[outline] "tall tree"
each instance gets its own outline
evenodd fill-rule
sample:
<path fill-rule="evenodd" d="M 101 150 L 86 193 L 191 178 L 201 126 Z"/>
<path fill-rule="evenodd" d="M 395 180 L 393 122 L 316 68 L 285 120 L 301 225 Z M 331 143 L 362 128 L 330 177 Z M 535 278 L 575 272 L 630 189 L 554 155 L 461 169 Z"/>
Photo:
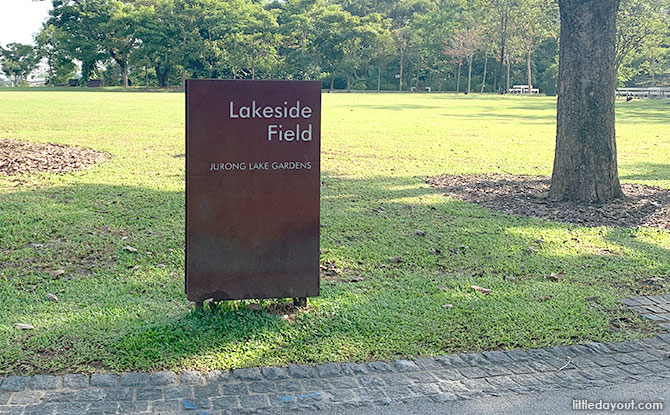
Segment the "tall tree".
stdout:
<path fill-rule="evenodd" d="M 20 86 L 24 84 L 31 71 L 35 69 L 40 60 L 40 58 L 33 47 L 29 45 L 18 43 L 8 43 L 6 50 L 0 46 L 0 57 L 2 57 L 1 67 L 6 76 L 12 80 L 13 86 Z"/>
<path fill-rule="evenodd" d="M 472 64 L 474 57 L 480 47 L 481 43 L 480 37 L 476 29 L 468 29 L 461 31 L 456 31 L 450 43 L 450 46 L 445 50 L 445 54 L 455 57 L 459 66 L 458 69 L 458 76 L 460 82 L 460 69 L 464 59 L 468 64 L 468 81 L 466 93 L 470 94 L 471 90 Z M 457 82 L 457 93 L 459 88 L 458 86 L 459 82 Z"/>
<path fill-rule="evenodd" d="M 107 56 L 118 64 L 121 72 L 121 83 L 122 87 L 128 87 L 128 76 L 129 56 L 138 43 L 137 28 L 146 22 L 149 10 L 143 7 L 138 9 L 132 4 L 123 2 L 119 0 L 89 0 L 85 1 L 73 0 L 58 0 L 51 12 L 52 17 L 51 23 L 78 38 L 83 38 L 97 46 L 99 52 L 105 52 Z"/>
<path fill-rule="evenodd" d="M 184 51 L 181 37 L 180 22 L 181 17 L 177 9 L 177 0 L 141 0 L 137 4 L 147 7 L 147 15 L 144 24 L 137 26 L 136 35 L 139 41 L 138 46 L 131 57 L 143 62 L 154 69 L 159 87 L 164 88 L 168 86 L 168 80 L 175 67 L 183 58 Z"/>
<path fill-rule="evenodd" d="M 442 90 L 444 82 L 451 71 L 452 62 L 444 52 L 450 41 L 454 36 L 455 31 L 461 29 L 466 25 L 464 17 L 465 3 L 460 0 L 442 0 L 437 9 L 428 13 L 415 14 L 412 25 L 416 33 L 416 40 L 414 48 L 418 48 L 418 52 L 424 59 L 424 63 L 430 77 L 437 83 L 438 90 Z"/>
<path fill-rule="evenodd" d="M 502 90 L 503 81 L 505 77 L 505 73 L 503 69 L 505 58 L 509 56 L 508 47 L 510 32 L 513 26 L 516 15 L 514 14 L 515 10 L 518 6 L 519 0 L 483 0 L 483 4 L 479 7 L 484 7 L 488 9 L 492 15 L 490 19 L 494 23 L 498 46 L 498 64 L 495 73 L 495 83 L 497 83 L 499 90 Z"/>
<path fill-rule="evenodd" d="M 53 25 L 49 24 L 45 24 L 35 37 L 36 47 L 39 55 L 46 59 L 48 70 L 47 84 L 52 86 L 57 83 L 64 83 L 75 73 L 76 67 L 66 45 L 67 39 L 67 35 Z"/>
<path fill-rule="evenodd" d="M 313 46 L 316 50 L 315 55 L 320 57 L 320 65 L 323 72 L 327 73 L 330 79 L 330 89 L 334 89 L 334 81 L 337 71 L 342 69 L 341 63 L 345 57 L 346 45 L 347 37 L 351 34 L 351 30 L 355 23 L 355 17 L 335 4 L 319 6 L 315 11 L 315 23 L 314 27 L 316 32 L 314 38 Z"/>
<path fill-rule="evenodd" d="M 369 54 L 370 61 L 377 73 L 376 87 L 377 91 L 381 91 L 382 71 L 389 65 L 393 58 L 394 45 L 392 36 L 390 31 L 386 24 L 381 26 L 380 30 L 372 40 L 371 46 Z"/>
<path fill-rule="evenodd" d="M 640 51 L 645 45 L 647 39 L 662 37 L 664 33 L 667 33 L 670 26 L 670 0 L 621 0 L 621 3 L 617 18 L 616 47 L 616 54 L 615 63 L 617 70 L 621 70 L 625 61 L 633 54 Z"/>
<path fill-rule="evenodd" d="M 558 31 L 558 21 L 557 4 L 556 0 L 522 0 L 518 8 L 519 14 L 519 18 L 515 22 L 517 30 L 526 59 L 527 84 L 530 92 L 533 87 L 532 64 L 532 54 L 540 42 L 550 36 L 555 36 Z"/>
<path fill-rule="evenodd" d="M 266 10 L 259 5 L 253 3 L 244 9 L 244 13 L 240 18 L 242 25 L 240 33 L 236 35 L 236 40 L 240 45 L 239 50 L 245 51 L 240 57 L 244 65 L 248 70 L 251 79 L 256 79 L 259 70 L 267 74 L 271 74 L 279 60 L 278 51 L 280 40 L 280 35 L 278 32 L 278 26 L 275 13 Z"/>
<path fill-rule="evenodd" d="M 570 200 L 589 203 L 601 203 L 623 196 L 618 176 L 615 134 L 615 98 L 616 74 L 615 57 L 616 15 L 620 0 L 559 0 L 561 24 L 560 37 L 556 152 L 549 196 L 552 200 Z"/>

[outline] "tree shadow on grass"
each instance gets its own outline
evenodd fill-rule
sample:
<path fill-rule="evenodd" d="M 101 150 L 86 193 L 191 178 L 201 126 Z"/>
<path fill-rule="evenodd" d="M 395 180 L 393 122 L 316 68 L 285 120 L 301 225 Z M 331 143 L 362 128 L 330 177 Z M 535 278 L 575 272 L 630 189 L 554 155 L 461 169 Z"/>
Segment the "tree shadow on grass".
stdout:
<path fill-rule="evenodd" d="M 670 180 L 670 164 L 666 164 L 643 162 L 625 165 L 625 168 L 630 170 L 637 171 L 637 173 L 625 174 L 621 175 L 620 178 L 626 180 L 649 181 L 666 180 Z"/>
<path fill-rule="evenodd" d="M 438 109 L 442 107 L 436 106 L 417 104 L 403 103 L 385 104 L 360 104 L 352 103 L 350 104 L 342 105 L 345 107 L 352 107 L 365 109 L 382 110 L 402 111 L 409 110 L 415 110 Z"/>
<path fill-rule="evenodd" d="M 669 120 L 670 102 L 664 101 L 650 101 L 638 102 L 634 101 L 630 103 L 621 102 L 617 103 L 617 107 L 616 116 L 617 122 L 622 122 L 633 125 L 643 125 L 648 123 L 659 124 L 668 124 Z"/>
<path fill-rule="evenodd" d="M 632 275 L 667 273 L 667 248 L 619 241 L 630 231 L 612 230 L 612 243 L 625 246 L 632 254 L 610 255 L 574 250 L 560 242 L 572 235 L 600 238 L 593 231 L 572 225 L 506 215 L 443 197 L 423 183 L 422 177 L 372 177 L 357 179 L 324 174 L 322 208 L 324 261 L 330 260 L 342 269 L 338 279 L 324 282 L 322 297 L 311 300 L 312 308 L 287 319 L 233 303 L 203 315 L 191 311 L 183 293 L 183 193 L 133 187 L 95 184 L 22 191 L 2 197 L 1 256 L 12 263 L 0 281 L 1 373 L 18 373 L 108 370 L 150 370 L 164 368 L 230 368 L 269 364 L 371 359 L 489 349 L 546 346 L 593 340 L 611 340 L 635 334 L 645 323 L 635 321 L 618 333 L 609 331 L 608 322 L 623 315 L 613 298 L 636 289 Z M 53 262 L 67 271 L 56 279 L 40 267 Z M 88 274 L 74 272 L 87 257 L 97 259 Z M 35 330 L 26 334 L 10 328 L 18 321 L 35 325 Z M 543 276 L 565 269 L 567 277 L 561 282 L 548 281 Z M 468 288 L 474 284 L 495 290 L 486 297 Z M 535 252 L 526 250 L 540 237 L 548 241 Z M 596 294 L 603 298 L 597 308 L 583 299 Z M 58 304 L 44 299 L 48 291 L 59 295 Z M 23 266 L 21 261 L 36 256 L 38 265 Z M 350 276 L 363 276 L 357 283 L 347 282 Z M 451 312 L 442 308 L 445 302 L 455 305 Z M 137 253 L 128 252 L 123 246 L 136 247 Z M 50 240 L 61 241 L 52 250 Z M 39 239 L 41 248 L 30 245 Z"/>

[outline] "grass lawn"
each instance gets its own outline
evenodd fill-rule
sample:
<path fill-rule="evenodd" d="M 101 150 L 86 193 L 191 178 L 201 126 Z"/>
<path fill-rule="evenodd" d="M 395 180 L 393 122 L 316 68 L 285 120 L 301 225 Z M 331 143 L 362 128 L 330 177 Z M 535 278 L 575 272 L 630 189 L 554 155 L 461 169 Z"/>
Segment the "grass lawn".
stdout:
<path fill-rule="evenodd" d="M 616 298 L 662 291 L 642 282 L 652 277 L 670 279 L 670 232 L 656 229 L 592 228 L 506 215 L 447 198 L 423 183 L 428 175 L 490 172 L 541 175 L 551 174 L 555 131 L 555 102 L 552 98 L 432 94 L 323 94 L 322 177 L 322 263 L 342 270 L 336 279 L 323 280 L 321 297 L 310 300 L 311 308 L 283 318 L 283 301 L 261 301 L 261 311 L 245 302 L 231 302 L 204 313 L 193 312 L 184 296 L 184 96 L 180 93 L 132 93 L 97 91 L 0 91 L 0 137 L 85 146 L 110 152 L 114 158 L 89 170 L 65 175 L 0 176 L 0 374 L 108 370 L 209 369 L 310 362 L 377 359 L 499 349 L 527 348 L 646 336 L 656 329 L 616 303 Z M 621 180 L 670 188 L 670 102 L 619 102 L 617 121 Z M 473 284 L 495 290 L 487 296 L 468 288 Z M 556 283 L 543 277 L 565 270 L 565 277 Z M 19 331 L 15 323 L 33 324 L 35 330 Z M 46 293 L 56 294 L 60 302 L 46 299 Z M 136 247 L 137 253 L 122 250 L 125 245 Z M 396 264 L 388 258 L 399 256 L 404 260 Z"/>

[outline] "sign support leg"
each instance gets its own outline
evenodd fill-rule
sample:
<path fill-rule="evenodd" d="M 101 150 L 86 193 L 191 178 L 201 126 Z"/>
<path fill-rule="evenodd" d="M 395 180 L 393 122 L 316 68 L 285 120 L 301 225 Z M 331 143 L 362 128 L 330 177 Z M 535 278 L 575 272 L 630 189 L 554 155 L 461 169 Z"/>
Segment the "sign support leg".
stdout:
<path fill-rule="evenodd" d="M 308 301 L 307 297 L 297 297 L 292 299 L 295 307 L 307 307 Z"/>

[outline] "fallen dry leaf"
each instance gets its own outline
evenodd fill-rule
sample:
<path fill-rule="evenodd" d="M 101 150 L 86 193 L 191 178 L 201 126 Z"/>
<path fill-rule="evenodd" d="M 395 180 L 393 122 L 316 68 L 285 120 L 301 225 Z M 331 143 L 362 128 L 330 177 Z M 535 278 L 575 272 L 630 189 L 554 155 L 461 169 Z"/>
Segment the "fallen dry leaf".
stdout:
<path fill-rule="evenodd" d="M 600 299 L 600 296 L 589 296 L 591 297 L 586 297 L 585 300 L 590 302 L 591 301 L 596 301 Z"/>
<path fill-rule="evenodd" d="M 59 301 L 58 297 L 55 294 L 49 293 L 45 295 L 47 299 L 55 302 L 59 302 Z"/>
<path fill-rule="evenodd" d="M 426 236 L 426 232 L 421 230 L 416 230 L 415 233 L 415 235 L 419 236 L 424 237 Z"/>
<path fill-rule="evenodd" d="M 247 305 L 248 309 L 255 311 L 260 311 L 262 308 L 260 304 L 252 303 Z"/>
<path fill-rule="evenodd" d="M 16 323 L 14 327 L 21 330 L 33 330 L 34 328 L 35 327 L 29 324 L 20 323 Z"/>
<path fill-rule="evenodd" d="M 135 253 L 139 252 L 138 251 L 137 249 L 131 246 L 124 246 L 122 249 L 128 252 Z"/>
<path fill-rule="evenodd" d="M 397 257 L 390 257 L 389 259 L 390 261 L 395 263 L 399 263 L 403 262 L 403 258 L 399 256 L 395 256 Z"/>
<path fill-rule="evenodd" d="M 327 260 L 325 263 L 320 265 L 320 271 L 322 275 L 332 277 L 339 275 L 341 273 L 341 269 L 337 267 L 335 262 L 331 260 Z"/>
<path fill-rule="evenodd" d="M 60 276 L 61 275 L 65 274 L 65 270 L 63 269 L 59 269 L 50 272 L 50 276 L 53 278 L 56 278 Z"/>
<path fill-rule="evenodd" d="M 559 281 L 565 275 L 565 271 L 559 271 L 561 272 L 557 273 L 552 272 L 549 276 L 546 276 L 543 278 L 548 279 L 554 281 Z"/>
<path fill-rule="evenodd" d="M 444 286 L 437 286 L 437 288 L 441 290 L 446 292 L 447 290 L 448 289 Z"/>
<path fill-rule="evenodd" d="M 488 294 L 492 292 L 494 290 L 486 288 L 474 285 L 473 284 L 470 288 L 478 292 L 480 292 L 484 294 Z"/>
<path fill-rule="evenodd" d="M 539 300 L 543 302 L 548 300 L 552 298 L 552 296 L 548 295 L 544 295 L 540 297 Z"/>
<path fill-rule="evenodd" d="M 447 309 L 453 309 L 453 305 L 451 304 L 444 304 L 442 307 L 442 308 Z"/>
<path fill-rule="evenodd" d="M 166 268 L 166 264 L 161 263 L 157 265 L 157 268 L 162 269 Z"/>

